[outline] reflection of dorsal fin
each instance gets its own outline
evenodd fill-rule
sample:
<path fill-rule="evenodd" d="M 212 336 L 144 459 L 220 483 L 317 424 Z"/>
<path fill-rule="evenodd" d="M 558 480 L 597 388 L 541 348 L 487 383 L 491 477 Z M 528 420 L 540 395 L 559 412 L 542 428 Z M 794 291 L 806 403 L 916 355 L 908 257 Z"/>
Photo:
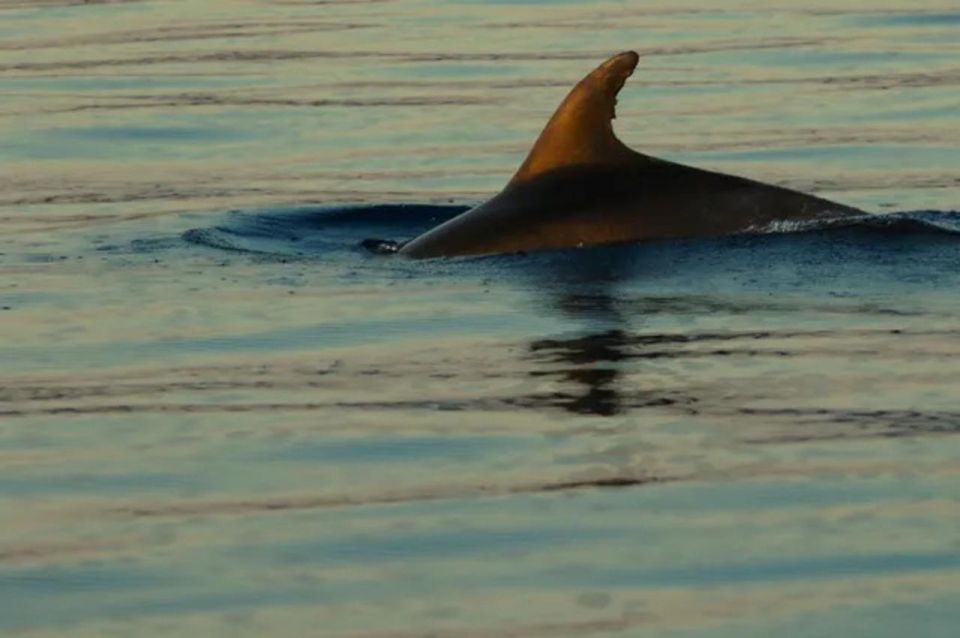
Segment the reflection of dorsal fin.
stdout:
<path fill-rule="evenodd" d="M 616 97 L 626 80 L 631 75 L 639 60 L 639 55 L 631 50 L 613 56 L 590 73 L 574 87 L 554 113 L 511 182 L 519 182 L 560 167 L 578 165 L 617 163 L 638 156 L 615 137 L 611 121 L 615 116 Z"/>

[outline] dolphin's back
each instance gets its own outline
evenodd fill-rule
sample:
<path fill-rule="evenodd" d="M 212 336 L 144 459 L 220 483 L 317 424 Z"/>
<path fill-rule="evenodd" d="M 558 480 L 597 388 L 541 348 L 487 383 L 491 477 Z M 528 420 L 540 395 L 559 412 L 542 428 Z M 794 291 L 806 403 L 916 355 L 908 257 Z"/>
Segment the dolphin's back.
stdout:
<path fill-rule="evenodd" d="M 511 252 L 631 242 L 651 239 L 718 235 L 761 230 L 785 219 L 801 222 L 863 214 L 856 209 L 803 193 L 746 179 L 641 156 L 645 161 L 629 166 L 573 166 L 556 169 L 527 180 L 512 182 L 495 197 L 407 243 L 400 252 L 413 258 Z"/>

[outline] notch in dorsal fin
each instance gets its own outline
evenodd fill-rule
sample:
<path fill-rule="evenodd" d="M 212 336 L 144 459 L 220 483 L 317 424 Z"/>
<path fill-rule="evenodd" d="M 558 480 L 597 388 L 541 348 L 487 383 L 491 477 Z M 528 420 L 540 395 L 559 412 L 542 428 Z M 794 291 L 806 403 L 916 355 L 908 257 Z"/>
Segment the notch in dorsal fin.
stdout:
<path fill-rule="evenodd" d="M 563 166 L 616 163 L 638 155 L 617 139 L 612 128 L 617 95 L 640 60 L 635 51 L 626 51 L 611 57 L 585 77 L 572 89 L 557 109 L 538 138 L 526 159 L 512 179 L 511 183 L 527 180 L 535 176 Z"/>

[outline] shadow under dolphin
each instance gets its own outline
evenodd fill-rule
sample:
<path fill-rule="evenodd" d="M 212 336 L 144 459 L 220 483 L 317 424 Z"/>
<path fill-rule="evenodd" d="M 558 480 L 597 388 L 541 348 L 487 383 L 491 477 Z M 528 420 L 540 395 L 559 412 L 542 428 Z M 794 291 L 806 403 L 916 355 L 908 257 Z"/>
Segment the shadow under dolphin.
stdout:
<path fill-rule="evenodd" d="M 520 168 L 501 192 L 489 200 L 424 233 L 398 248 L 399 254 L 417 258 L 504 253 L 613 244 L 652 239 L 723 235 L 764 231 L 785 223 L 798 225 L 865 215 L 861 210 L 795 191 L 735 176 L 699 169 L 641 154 L 627 147 L 615 135 L 612 127 L 617 95 L 639 62 L 638 54 L 629 50 L 609 58 L 576 85 L 556 110 Z"/>
<path fill-rule="evenodd" d="M 645 304 L 627 303 L 628 298 L 622 287 L 650 266 L 639 252 L 617 248 L 606 248 L 591 253 L 559 254 L 544 254 L 528 260 L 523 271 L 534 294 L 531 302 L 537 311 L 565 319 L 572 330 L 532 338 L 527 342 L 524 359 L 536 365 L 529 372 L 529 376 L 548 382 L 549 392 L 525 398 L 524 406 L 534 408 L 559 408 L 569 413 L 582 416 L 619 417 L 640 409 L 670 407 L 688 412 L 698 400 L 680 388 L 663 388 L 648 384 L 635 374 L 644 369 L 644 360 L 671 356 L 663 348 L 663 341 L 672 342 L 674 338 L 638 331 L 647 321 Z"/>

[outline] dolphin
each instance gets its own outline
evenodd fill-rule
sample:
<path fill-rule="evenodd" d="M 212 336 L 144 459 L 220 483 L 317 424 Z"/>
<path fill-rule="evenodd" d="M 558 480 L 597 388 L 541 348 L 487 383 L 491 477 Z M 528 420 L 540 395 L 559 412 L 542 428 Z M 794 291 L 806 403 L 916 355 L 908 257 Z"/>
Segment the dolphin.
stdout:
<path fill-rule="evenodd" d="M 864 215 L 864 211 L 792 190 L 739 177 L 695 168 L 649 156 L 630 149 L 617 138 L 612 127 L 617 96 L 640 59 L 634 50 L 616 54 L 583 78 L 568 94 L 548 122 L 523 163 L 502 191 L 487 201 L 399 246 L 399 254 L 419 258 L 505 253 L 592 246 L 661 239 L 745 233 Z"/>

